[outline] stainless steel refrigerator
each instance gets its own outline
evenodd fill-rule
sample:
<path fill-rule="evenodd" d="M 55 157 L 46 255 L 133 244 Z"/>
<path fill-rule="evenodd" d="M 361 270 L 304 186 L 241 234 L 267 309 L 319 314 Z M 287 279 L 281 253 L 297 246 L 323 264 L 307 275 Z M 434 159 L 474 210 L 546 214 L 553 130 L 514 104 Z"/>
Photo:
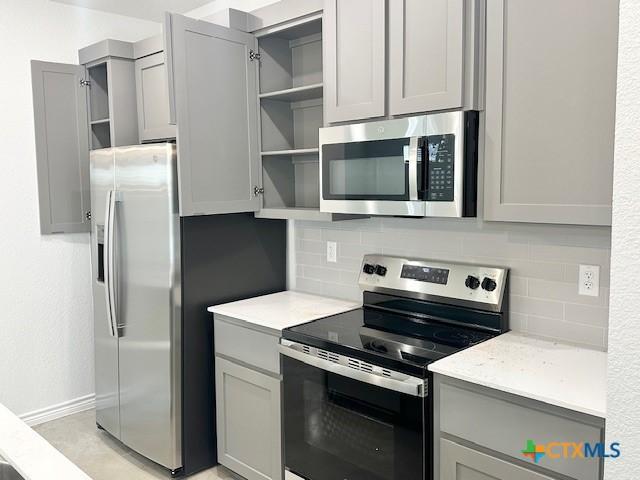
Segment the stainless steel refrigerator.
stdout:
<path fill-rule="evenodd" d="M 249 213 L 179 218 L 175 143 L 162 143 L 99 150 L 91 152 L 92 279 L 94 304 L 96 415 L 97 425 L 137 452 L 170 470 L 173 475 L 193 473 L 216 464 L 213 323 L 206 306 L 286 289 L 286 227 L 283 221 L 259 220 Z"/>

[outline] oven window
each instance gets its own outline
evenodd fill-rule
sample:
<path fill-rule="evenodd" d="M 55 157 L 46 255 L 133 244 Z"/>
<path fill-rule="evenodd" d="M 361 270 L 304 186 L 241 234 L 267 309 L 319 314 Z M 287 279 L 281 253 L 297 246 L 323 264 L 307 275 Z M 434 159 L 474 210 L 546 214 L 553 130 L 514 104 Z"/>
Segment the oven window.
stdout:
<path fill-rule="evenodd" d="M 323 198 L 338 200 L 408 200 L 408 164 L 405 160 L 405 152 L 409 146 L 409 138 L 323 145 L 322 150 L 323 185 Z"/>
<path fill-rule="evenodd" d="M 425 399 L 404 394 L 360 382 L 313 367 L 288 357 L 283 357 L 284 401 L 283 409 L 284 421 L 285 467 L 300 476 L 316 480 L 423 480 L 423 460 L 428 457 L 426 438 L 423 434 Z"/>

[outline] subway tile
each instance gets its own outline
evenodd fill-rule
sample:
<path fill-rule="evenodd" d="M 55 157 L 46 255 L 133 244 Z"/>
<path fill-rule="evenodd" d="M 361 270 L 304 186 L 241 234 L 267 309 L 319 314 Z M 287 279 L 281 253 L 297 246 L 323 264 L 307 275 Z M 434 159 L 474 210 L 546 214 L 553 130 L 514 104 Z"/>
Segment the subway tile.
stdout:
<path fill-rule="evenodd" d="M 527 315 L 525 314 L 510 312 L 509 315 L 509 326 L 510 330 L 518 332 L 526 332 L 527 322 Z"/>
<path fill-rule="evenodd" d="M 330 268 L 337 268 L 349 270 L 359 270 L 362 264 L 362 258 L 352 257 L 344 257 L 340 255 L 340 248 L 338 252 L 337 262 L 326 262 L 326 266 Z"/>
<path fill-rule="evenodd" d="M 578 288 L 577 284 L 561 282 L 533 279 L 529 279 L 529 296 L 537 298 L 562 301 L 573 303 L 589 305 L 604 306 L 608 303 L 608 288 L 600 288 L 600 294 L 598 297 L 584 296 L 578 294 Z"/>
<path fill-rule="evenodd" d="M 308 253 L 322 254 L 325 253 L 325 246 L 323 242 L 310 240 L 300 239 L 296 239 L 296 247 L 297 251 Z"/>
<path fill-rule="evenodd" d="M 306 228 L 299 228 L 295 229 L 297 234 L 296 233 L 296 238 L 300 238 L 302 239 L 320 241 L 322 238 L 322 230 L 319 228 L 314 228 L 308 227 Z"/>
<path fill-rule="evenodd" d="M 541 336 L 599 348 L 604 348 L 604 328 L 586 325 L 576 324 L 563 321 L 529 315 L 527 321 L 527 333 Z"/>
<path fill-rule="evenodd" d="M 374 254 L 382 252 L 382 248 L 375 246 L 367 244 L 358 244 L 340 243 L 338 246 L 338 255 L 341 257 L 355 258 L 361 260 L 365 254 Z"/>
<path fill-rule="evenodd" d="M 527 277 L 521 277 L 510 275 L 509 280 L 509 290 L 512 295 L 518 295 L 527 296 Z"/>
<path fill-rule="evenodd" d="M 557 245 L 531 245 L 530 254 L 532 260 L 539 261 L 555 261 L 565 263 L 584 263 L 601 265 L 609 263 L 610 251 L 606 249 L 602 249 L 582 247 L 577 247 Z"/>
<path fill-rule="evenodd" d="M 322 295 L 324 290 L 322 281 L 305 278 L 297 277 L 296 282 L 295 289 L 298 291 L 310 293 L 318 295 Z"/>
<path fill-rule="evenodd" d="M 327 268 L 310 266 L 304 266 L 304 277 L 306 278 L 318 280 L 326 282 L 331 282 L 338 283 L 340 279 L 340 270 L 336 270 Z"/>
<path fill-rule="evenodd" d="M 340 280 L 339 281 L 342 285 L 351 286 L 357 285 L 360 273 L 359 269 L 356 271 L 341 270 L 339 276 Z"/>
<path fill-rule="evenodd" d="M 525 241 L 509 241 L 504 234 L 471 233 L 464 236 L 463 241 L 463 255 L 476 256 L 499 258 L 518 259 L 527 259 L 529 255 L 529 244 Z"/>
<path fill-rule="evenodd" d="M 322 294 L 326 296 L 348 300 L 358 301 L 362 302 L 362 293 L 358 286 L 351 286 L 340 285 L 328 283 L 324 283 L 323 286 Z"/>
<path fill-rule="evenodd" d="M 607 327 L 608 323 L 609 311 L 607 307 L 590 306 L 570 303 L 566 303 L 564 306 L 564 317 L 565 321 L 574 323 L 592 325 L 602 327 Z"/>
<path fill-rule="evenodd" d="M 344 243 L 360 244 L 361 240 L 361 232 L 357 230 L 353 231 L 348 230 L 326 229 L 322 229 L 322 241 L 332 241 Z"/>
<path fill-rule="evenodd" d="M 296 260 L 297 264 L 302 265 L 313 265 L 317 266 L 322 265 L 323 256 L 321 254 L 309 253 L 300 251 L 296 251 Z"/>
<path fill-rule="evenodd" d="M 561 302 L 544 300 L 540 299 L 514 295 L 510 295 L 510 309 L 514 312 L 551 318 L 556 319 L 563 319 L 564 313 L 563 305 Z"/>

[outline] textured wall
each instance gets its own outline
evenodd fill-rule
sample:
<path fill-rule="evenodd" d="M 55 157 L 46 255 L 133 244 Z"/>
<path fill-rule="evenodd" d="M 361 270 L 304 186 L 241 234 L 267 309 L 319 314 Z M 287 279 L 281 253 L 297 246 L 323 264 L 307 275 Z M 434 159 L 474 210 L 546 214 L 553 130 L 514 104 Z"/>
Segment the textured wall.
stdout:
<path fill-rule="evenodd" d="M 0 137 L 2 141 L 0 156 L 0 306 L 0 401 L 19 415 L 94 393 L 92 323 L 90 285 L 89 238 L 87 234 L 48 236 L 41 236 L 39 232 L 35 153 L 30 72 L 30 59 L 77 63 L 78 48 L 108 37 L 135 40 L 159 33 L 159 24 L 64 5 L 43 0 L 2 0 L 0 8 L 0 57 L 2 61 L 0 80 Z"/>
<path fill-rule="evenodd" d="M 614 169 L 614 193 L 612 239 L 611 299 L 608 368 L 608 402 L 607 435 L 608 441 L 621 441 L 622 453 L 621 459 L 606 461 L 606 479 L 611 480 L 636 479 L 640 470 L 640 451 L 637 446 L 640 435 L 640 411 L 637 406 L 640 395 L 640 329 L 639 325 L 640 299 L 637 282 L 640 277 L 640 44 L 640 3 L 636 0 L 620 0 L 620 28 L 615 158 Z"/>
<path fill-rule="evenodd" d="M 361 295 L 356 284 L 363 253 L 380 253 L 413 257 L 463 261 L 507 266 L 511 268 L 511 327 L 516 330 L 606 349 L 606 341 L 610 246 L 610 228 L 598 228 L 496 223 L 489 223 L 474 219 L 423 219 L 378 218 L 374 219 L 328 223 L 295 222 L 296 252 L 296 289 L 343 298 L 359 299 Z M 577 277 L 579 263 L 601 265 L 601 293 L 597 298 L 578 295 Z M 326 243 L 329 239 L 338 242 L 338 263 L 326 263 Z"/>

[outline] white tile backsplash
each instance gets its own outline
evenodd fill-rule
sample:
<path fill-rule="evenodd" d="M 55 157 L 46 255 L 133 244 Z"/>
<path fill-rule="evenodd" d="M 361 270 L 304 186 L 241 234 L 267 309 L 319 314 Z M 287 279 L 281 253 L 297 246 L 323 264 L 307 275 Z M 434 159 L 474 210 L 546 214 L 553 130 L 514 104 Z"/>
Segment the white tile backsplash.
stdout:
<path fill-rule="evenodd" d="M 605 349 L 607 332 L 610 258 L 610 229 L 602 227 L 584 227 L 484 222 L 478 219 L 436 219 L 373 218 L 329 223 L 294 221 L 296 244 L 296 289 L 340 298 L 360 300 L 362 295 L 356 283 L 364 253 L 374 253 L 505 266 L 510 268 L 510 323 L 513 330 Z M 600 297 L 578 296 L 577 274 L 579 263 L 599 265 L 601 269 Z M 326 263 L 326 241 L 338 242 L 337 263 Z"/>

